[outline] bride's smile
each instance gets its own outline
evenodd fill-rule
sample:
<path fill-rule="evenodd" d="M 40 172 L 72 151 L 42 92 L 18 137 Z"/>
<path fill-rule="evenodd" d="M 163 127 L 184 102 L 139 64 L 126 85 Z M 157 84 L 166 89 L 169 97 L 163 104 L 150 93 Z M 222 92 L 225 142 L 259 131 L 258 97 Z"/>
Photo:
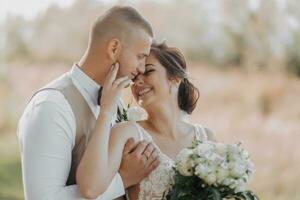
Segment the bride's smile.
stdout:
<path fill-rule="evenodd" d="M 153 106 L 158 103 L 160 103 L 164 100 L 170 100 L 169 90 L 171 83 L 170 79 L 168 77 L 166 70 L 152 53 L 150 56 L 146 59 L 145 72 L 137 76 L 135 80 L 135 84 L 131 87 L 132 93 L 136 101 L 143 107 L 147 110 L 147 108 L 149 105 Z"/>
<path fill-rule="evenodd" d="M 141 99 L 145 96 L 148 96 L 146 95 L 154 90 L 150 87 L 143 87 L 145 88 L 141 87 L 138 87 L 136 93 L 137 91 L 137 96 L 139 100 Z"/>

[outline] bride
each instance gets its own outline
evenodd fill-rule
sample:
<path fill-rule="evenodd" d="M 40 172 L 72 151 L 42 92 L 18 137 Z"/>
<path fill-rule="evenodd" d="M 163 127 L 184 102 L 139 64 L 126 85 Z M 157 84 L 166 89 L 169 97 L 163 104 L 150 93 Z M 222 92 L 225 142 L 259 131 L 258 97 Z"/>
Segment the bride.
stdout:
<path fill-rule="evenodd" d="M 146 160 L 153 159 L 158 153 L 160 162 L 159 166 L 148 176 L 138 184 L 127 189 L 127 199 L 134 200 L 159 199 L 163 199 L 164 195 L 169 188 L 172 182 L 174 161 L 176 156 L 182 149 L 191 145 L 193 139 L 206 140 L 215 140 L 213 133 L 209 129 L 197 124 L 191 124 L 185 119 L 187 114 L 191 114 L 195 108 L 199 97 L 199 91 L 188 79 L 185 59 L 182 53 L 176 48 L 170 47 L 163 43 L 159 44 L 153 43 L 151 47 L 150 55 L 146 60 L 145 73 L 137 76 L 131 88 L 133 96 L 142 108 L 146 110 L 148 114 L 148 118 L 144 121 L 132 122 L 125 122 L 117 124 L 112 128 L 106 144 L 98 149 L 104 152 L 101 161 L 101 165 L 106 169 L 105 173 L 99 171 L 102 180 L 96 180 L 100 191 L 105 190 L 120 167 L 124 145 L 129 138 L 133 138 L 137 141 L 138 140 L 152 141 L 156 149 L 152 152 L 140 152 Z M 82 169 L 79 173 L 77 170 L 77 182 L 79 186 L 81 177 L 85 175 Z M 101 99 L 101 105 L 106 104 L 105 99 Z M 103 89 L 107 96 L 110 92 L 105 90 L 106 84 Z"/>

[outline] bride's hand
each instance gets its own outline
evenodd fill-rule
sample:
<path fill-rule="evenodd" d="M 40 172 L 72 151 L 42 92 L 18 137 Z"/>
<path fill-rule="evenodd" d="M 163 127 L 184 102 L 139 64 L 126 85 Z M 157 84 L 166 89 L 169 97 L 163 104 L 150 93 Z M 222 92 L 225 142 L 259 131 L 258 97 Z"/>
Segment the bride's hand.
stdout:
<path fill-rule="evenodd" d="M 122 89 L 126 88 L 132 82 L 130 78 L 127 76 L 119 78 L 116 78 L 117 76 L 118 71 L 119 67 L 119 63 L 115 63 L 111 68 L 107 76 L 103 85 L 101 99 L 100 106 L 101 104 L 101 114 L 112 116 L 116 113 L 118 104 L 117 103 L 121 96 L 121 93 Z"/>

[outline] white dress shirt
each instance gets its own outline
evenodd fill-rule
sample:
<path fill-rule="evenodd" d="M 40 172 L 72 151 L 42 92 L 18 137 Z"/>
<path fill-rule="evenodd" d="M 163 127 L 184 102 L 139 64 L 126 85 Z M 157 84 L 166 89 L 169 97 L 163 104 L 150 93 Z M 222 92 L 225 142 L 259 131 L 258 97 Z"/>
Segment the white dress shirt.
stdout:
<path fill-rule="evenodd" d="M 19 122 L 18 133 L 22 162 L 22 170 L 25 199 L 32 200 L 82 200 L 77 185 L 65 186 L 67 180 L 71 163 L 72 150 L 75 144 L 76 128 L 75 116 L 69 104 L 60 91 L 50 90 L 44 90 L 35 95 L 26 108 Z M 98 99 L 98 92 L 101 87 L 88 76 L 78 67 L 74 65 L 71 71 L 67 72 L 65 76 L 71 76 L 73 82 L 85 99 L 97 119 L 100 109 L 97 103 Z M 98 197 L 97 200 L 110 200 L 116 198 L 125 194 L 123 183 L 120 175 L 118 173 L 114 178 L 107 191 Z"/>

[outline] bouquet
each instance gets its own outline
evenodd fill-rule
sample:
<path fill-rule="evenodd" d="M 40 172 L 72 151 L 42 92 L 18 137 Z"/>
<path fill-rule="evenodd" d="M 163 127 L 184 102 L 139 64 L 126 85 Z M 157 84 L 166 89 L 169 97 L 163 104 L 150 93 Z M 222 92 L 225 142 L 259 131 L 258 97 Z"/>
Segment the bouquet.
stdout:
<path fill-rule="evenodd" d="M 192 147 L 183 149 L 176 158 L 176 163 L 174 168 L 175 172 L 174 180 L 170 189 L 165 196 L 165 199 L 170 200 L 222 200 L 226 199 L 247 200 L 258 200 L 258 197 L 252 192 L 246 190 L 246 185 L 254 171 L 253 163 L 250 161 L 248 152 L 241 148 L 241 144 L 227 145 L 208 141 L 204 142 L 195 140 L 193 143 Z"/>

